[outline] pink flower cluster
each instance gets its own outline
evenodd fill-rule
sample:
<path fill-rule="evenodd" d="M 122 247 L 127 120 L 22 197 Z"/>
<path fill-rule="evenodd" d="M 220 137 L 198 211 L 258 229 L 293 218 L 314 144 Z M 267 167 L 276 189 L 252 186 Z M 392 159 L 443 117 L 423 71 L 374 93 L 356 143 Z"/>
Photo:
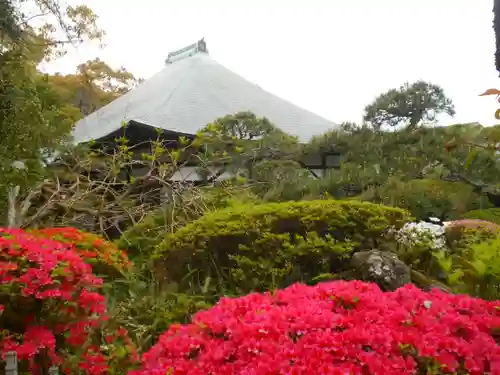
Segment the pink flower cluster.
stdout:
<path fill-rule="evenodd" d="M 440 291 L 424 292 L 411 285 L 390 293 L 382 292 L 376 285 L 355 281 L 338 281 L 311 286 L 296 284 L 285 289 L 263 294 L 254 294 L 234 299 L 224 298 L 213 308 L 196 314 L 191 324 L 172 326 L 152 349 L 144 355 L 141 369 L 130 375 L 308 375 L 317 374 L 328 375 L 475 374 L 500 374 L 500 302 L 489 302 L 461 295 L 446 294 Z"/>
<path fill-rule="evenodd" d="M 33 235 L 22 230 L 0 228 L 0 309 L 2 316 L 0 320 L 0 354 L 4 356 L 8 351 L 16 351 L 20 360 L 28 364 L 30 373 L 37 373 L 42 370 L 39 366 L 40 362 L 50 365 L 61 365 L 65 368 L 64 360 L 72 352 L 82 353 L 78 360 L 80 369 L 89 374 L 107 374 L 108 368 L 99 363 L 89 364 L 85 357 L 99 350 L 91 346 L 91 334 L 95 328 L 99 328 L 105 319 L 105 299 L 98 291 L 103 281 L 92 273 L 92 269 L 84 257 L 78 253 L 73 245 Z M 65 354 L 63 359 L 59 354 L 62 350 Z M 105 357 L 98 353 L 102 362 Z"/>

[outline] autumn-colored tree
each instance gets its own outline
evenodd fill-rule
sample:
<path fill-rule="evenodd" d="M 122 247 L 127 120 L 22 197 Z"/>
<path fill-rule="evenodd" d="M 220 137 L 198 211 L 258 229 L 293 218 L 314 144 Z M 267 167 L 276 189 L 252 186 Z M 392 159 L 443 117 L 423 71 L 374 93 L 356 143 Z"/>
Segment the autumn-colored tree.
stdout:
<path fill-rule="evenodd" d="M 63 75 L 58 73 L 48 77 L 48 80 L 64 102 L 69 103 L 80 110 L 81 114 L 85 116 L 91 113 L 114 100 L 139 84 L 142 80 L 137 78 L 131 73 L 124 68 L 114 69 L 98 58 L 79 65 L 74 74 Z"/>
<path fill-rule="evenodd" d="M 406 83 L 399 88 L 390 90 L 380 95 L 370 104 L 364 109 L 364 120 L 374 128 L 379 129 L 384 126 L 392 127 L 401 126 L 406 126 L 413 129 L 423 121 L 434 121 L 439 114 L 444 113 L 454 117 L 455 111 L 452 101 L 445 94 L 443 89 L 437 85 L 423 81 L 418 81 L 412 84 Z"/>

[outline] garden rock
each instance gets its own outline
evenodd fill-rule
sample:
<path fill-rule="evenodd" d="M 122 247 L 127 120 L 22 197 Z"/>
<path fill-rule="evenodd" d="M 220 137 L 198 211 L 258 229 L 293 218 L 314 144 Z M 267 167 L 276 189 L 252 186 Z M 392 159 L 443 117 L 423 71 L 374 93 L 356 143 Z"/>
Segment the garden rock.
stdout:
<path fill-rule="evenodd" d="M 405 264 L 393 253 L 376 250 L 358 252 L 352 256 L 352 265 L 362 280 L 376 283 L 383 291 L 392 291 L 406 284 L 411 283 L 410 268 Z"/>

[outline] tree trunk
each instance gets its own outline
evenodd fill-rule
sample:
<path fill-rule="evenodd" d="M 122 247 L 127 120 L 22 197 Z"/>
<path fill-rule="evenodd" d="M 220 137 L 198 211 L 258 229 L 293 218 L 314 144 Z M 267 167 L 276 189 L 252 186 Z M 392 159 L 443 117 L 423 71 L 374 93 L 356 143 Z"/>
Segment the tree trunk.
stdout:
<path fill-rule="evenodd" d="M 495 59 L 495 66 L 498 73 L 500 74 L 500 0 L 494 0 L 494 6 L 493 10 L 494 16 L 493 27 L 495 35 L 496 42 Z"/>

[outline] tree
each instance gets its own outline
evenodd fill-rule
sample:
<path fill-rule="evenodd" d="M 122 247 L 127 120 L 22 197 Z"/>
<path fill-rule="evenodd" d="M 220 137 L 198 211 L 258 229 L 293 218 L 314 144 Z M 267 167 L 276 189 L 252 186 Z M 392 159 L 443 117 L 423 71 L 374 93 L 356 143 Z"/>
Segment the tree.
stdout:
<path fill-rule="evenodd" d="M 234 173 L 240 173 L 248 177 L 252 177 L 252 171 L 254 166 L 263 160 L 280 159 L 291 159 L 299 152 L 300 148 L 297 138 L 289 135 L 279 129 L 266 118 L 260 118 L 250 112 L 239 112 L 234 114 L 225 116 L 217 119 L 199 132 L 197 143 L 204 145 L 207 151 L 208 163 L 217 166 L 224 166 Z"/>
<path fill-rule="evenodd" d="M 59 0 L 0 0 L 0 13 L 2 17 L 0 24 L 0 44 L 4 49 L 12 47 L 14 43 L 22 46 L 32 52 L 32 57 L 39 61 L 44 58 L 52 58 L 64 54 L 68 44 L 76 46 L 87 40 L 96 40 L 101 41 L 105 34 L 103 30 L 98 27 L 97 22 L 98 17 L 90 8 L 84 5 L 70 6 L 62 6 Z"/>
<path fill-rule="evenodd" d="M 173 154 L 181 155 L 189 149 L 189 144 L 175 151 L 167 150 L 159 136 L 151 145 L 152 153 L 136 155 L 137 145 L 130 144 L 126 137 L 119 138 L 114 148 L 101 148 L 96 144 L 61 147 L 57 160 L 46 169 L 46 178 L 17 195 L 9 209 L 12 226 L 30 228 L 57 227 L 72 226 L 114 239 L 119 236 L 124 228 L 139 221 L 163 204 L 183 205 L 184 193 L 197 191 L 183 182 L 171 181 L 171 177 L 184 166 L 184 162 L 179 162 Z"/>
<path fill-rule="evenodd" d="M 18 186 L 22 190 L 27 189 L 43 176 L 44 166 L 43 162 L 44 156 L 52 154 L 69 133 L 78 114 L 70 107 L 63 104 L 45 79 L 43 75 L 38 72 L 34 63 L 24 56 L 22 49 L 13 49 L 0 55 L 0 132 L 2 139 L 0 146 L 0 158 L 2 162 L 0 166 L 0 206 L 5 206 L 7 191 L 13 186 Z M 16 163 L 22 167 L 13 168 Z"/>
<path fill-rule="evenodd" d="M 444 127 L 421 126 L 415 129 L 407 128 L 385 131 L 366 126 L 355 126 L 346 123 L 338 130 L 334 130 L 312 139 L 305 148 L 311 152 L 324 149 L 334 148 L 343 155 L 341 168 L 337 171 L 330 171 L 320 184 L 321 189 L 326 190 L 331 194 L 344 195 L 358 194 L 368 187 L 384 185 L 391 177 L 405 181 L 422 178 L 468 181 L 477 184 L 493 184 L 498 181 L 500 161 L 495 154 L 492 145 L 500 141 L 500 127 L 484 127 L 474 124 L 460 124 Z"/>
<path fill-rule="evenodd" d="M 260 118 L 250 112 L 239 112 L 234 114 L 221 117 L 200 131 L 196 143 L 203 146 L 206 152 L 203 158 L 204 168 L 211 170 L 215 168 L 222 172 L 226 171 L 234 175 L 250 181 L 253 193 L 267 200 L 278 200 L 301 199 L 307 187 L 300 183 L 311 176 L 300 164 L 301 147 L 297 138 L 289 135 L 278 128 L 265 117 Z"/>
<path fill-rule="evenodd" d="M 68 44 L 80 44 L 86 39 L 101 39 L 104 33 L 96 25 L 97 16 L 86 6 L 62 7 L 57 0 L 0 0 L 0 133 L 2 137 L 0 148 L 0 206 L 6 206 L 8 195 L 13 192 L 20 195 L 44 176 L 44 158 L 54 153 L 65 140 L 79 114 L 75 108 L 62 102 L 62 98 L 56 93 L 45 75 L 36 68 L 42 60 L 63 54 Z M 36 10 L 28 14 L 23 11 L 30 9 Z"/>
<path fill-rule="evenodd" d="M 96 58 L 78 66 L 75 74 L 62 75 L 58 73 L 54 75 L 48 76 L 48 80 L 64 102 L 70 103 L 74 107 L 78 108 L 82 115 L 86 116 L 121 96 L 143 81 L 137 78 L 131 73 L 124 68 L 114 69 L 98 58 Z"/>
<path fill-rule="evenodd" d="M 0 16 L 1 14 L 0 23 L 0 46 L 3 46 L 6 40 L 17 40 L 21 35 L 21 28 L 20 28 L 18 15 L 15 8 L 12 0 L 0 0 Z"/>
<path fill-rule="evenodd" d="M 422 81 L 418 81 L 412 84 L 407 83 L 397 89 L 392 89 L 382 94 L 374 100 L 374 102 L 365 107 L 364 114 L 364 120 L 374 128 L 379 129 L 385 125 L 391 127 L 402 126 L 406 126 L 413 129 L 423 121 L 434 121 L 437 115 L 444 113 L 454 117 L 455 111 L 454 106 L 451 100 L 445 96 L 443 89 L 440 86 Z"/>

